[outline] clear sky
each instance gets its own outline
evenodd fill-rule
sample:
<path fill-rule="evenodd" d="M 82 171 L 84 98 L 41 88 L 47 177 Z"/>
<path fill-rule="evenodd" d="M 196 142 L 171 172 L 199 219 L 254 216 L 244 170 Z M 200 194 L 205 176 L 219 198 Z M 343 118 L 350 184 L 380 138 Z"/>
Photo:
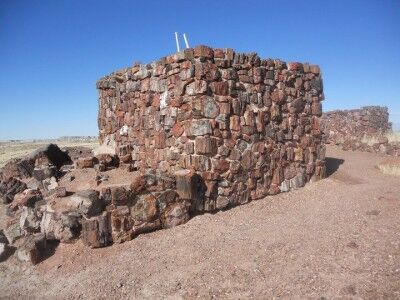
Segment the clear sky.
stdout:
<path fill-rule="evenodd" d="M 319 64 L 323 73 L 325 97 L 324 110 L 355 108 L 365 105 L 385 105 L 389 107 L 392 121 L 400 125 L 400 0 L 354 1 L 232 1 L 154 1 L 150 0 L 144 1 L 40 0 L 0 0 L 0 140 L 9 139 L 46 138 L 68 135 L 97 135 L 97 95 L 95 81 L 117 69 L 131 65 L 135 61 L 150 62 L 175 51 L 174 31 L 186 32 L 191 46 L 202 44 L 218 47 L 229 47 L 241 52 L 256 52 L 262 57 L 280 58 L 286 61 L 299 61 Z"/>

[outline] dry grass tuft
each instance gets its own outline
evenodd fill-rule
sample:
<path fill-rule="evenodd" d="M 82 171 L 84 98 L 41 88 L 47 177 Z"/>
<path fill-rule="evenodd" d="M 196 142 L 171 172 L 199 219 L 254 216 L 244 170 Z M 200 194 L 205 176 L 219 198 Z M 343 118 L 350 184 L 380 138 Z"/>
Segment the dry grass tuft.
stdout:
<path fill-rule="evenodd" d="M 372 146 L 377 143 L 378 143 L 378 137 L 374 136 L 363 136 L 363 139 L 362 137 L 361 142 L 368 145 L 368 146 Z"/>
<path fill-rule="evenodd" d="M 377 143 L 379 142 L 379 138 L 376 136 L 364 136 L 361 140 L 361 142 L 367 144 L 368 146 L 372 146 Z M 390 143 L 399 142 L 400 142 L 400 132 L 392 132 L 385 134 L 385 135 Z"/>
<path fill-rule="evenodd" d="M 388 175 L 399 176 L 400 178 L 400 159 L 396 158 L 392 158 L 384 161 L 378 165 L 379 170 L 384 174 Z"/>
<path fill-rule="evenodd" d="M 391 142 L 400 142 L 400 132 L 391 132 L 393 133 L 389 133 L 386 135 L 390 143 Z"/>

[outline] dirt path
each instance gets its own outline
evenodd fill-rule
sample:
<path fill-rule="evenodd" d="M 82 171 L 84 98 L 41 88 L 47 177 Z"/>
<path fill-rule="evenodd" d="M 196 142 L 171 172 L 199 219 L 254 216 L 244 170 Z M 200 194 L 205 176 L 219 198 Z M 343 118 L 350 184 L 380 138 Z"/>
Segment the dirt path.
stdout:
<path fill-rule="evenodd" d="M 356 152 L 344 152 L 329 146 L 327 155 L 331 176 L 319 182 L 309 184 L 303 189 L 271 197 L 223 212 L 198 216 L 181 226 L 144 235 L 130 242 L 96 250 L 88 249 L 80 243 L 59 246 L 54 255 L 35 267 L 25 266 L 16 262 L 14 258 L 0 264 L 0 297 L 93 298 L 226 298 L 315 297 L 400 298 L 400 178 L 381 174 L 374 166 L 384 159 L 379 155 Z"/>

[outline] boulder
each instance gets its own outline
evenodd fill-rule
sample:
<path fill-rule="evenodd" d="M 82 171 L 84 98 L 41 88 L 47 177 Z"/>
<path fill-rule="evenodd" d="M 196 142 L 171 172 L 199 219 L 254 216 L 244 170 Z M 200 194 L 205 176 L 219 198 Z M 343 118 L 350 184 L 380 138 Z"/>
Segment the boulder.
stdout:
<path fill-rule="evenodd" d="M 202 177 L 198 174 L 192 171 L 188 170 L 180 170 L 175 172 L 176 186 L 176 190 L 180 198 L 181 199 L 186 200 L 191 203 L 191 211 L 202 211 L 204 208 L 204 199 L 207 188 Z"/>
<path fill-rule="evenodd" d="M 180 225 L 185 223 L 190 219 L 189 210 L 187 206 L 184 202 L 180 203 L 176 203 L 172 204 L 166 208 L 163 214 L 161 219 L 163 228 L 169 228 Z"/>
<path fill-rule="evenodd" d="M 159 212 L 156 198 L 154 195 L 150 194 L 146 194 L 138 196 L 136 203 L 131 208 L 131 216 L 134 221 L 138 223 L 147 222 L 151 222 L 158 218 L 159 216 Z"/>
<path fill-rule="evenodd" d="M 34 265 L 40 262 L 43 257 L 44 257 L 46 249 L 46 239 L 44 234 L 39 233 L 37 234 L 27 236 L 24 242 L 17 250 L 16 255 L 18 259 L 22 262 L 26 262 Z"/>
<path fill-rule="evenodd" d="M 112 239 L 114 243 L 119 243 L 124 242 L 130 240 L 134 237 L 133 226 L 133 222 L 130 215 L 130 211 L 128 206 L 119 206 L 114 209 L 111 212 Z"/>
<path fill-rule="evenodd" d="M 146 180 L 144 176 L 142 175 L 138 175 L 140 176 L 136 176 L 132 181 L 131 186 L 130 184 L 131 191 L 135 194 L 137 194 L 144 190 L 146 187 Z"/>
<path fill-rule="evenodd" d="M 50 209 L 44 211 L 40 226 L 41 233 L 45 235 L 48 240 L 58 240 L 63 243 L 69 243 L 78 238 L 80 233 L 81 227 L 81 214 L 76 211 L 65 211 L 55 212 Z"/>
<path fill-rule="evenodd" d="M 92 248 L 104 247 L 110 245 L 112 241 L 111 217 L 109 212 L 103 212 L 101 215 L 90 218 L 82 218 L 82 239 L 84 244 Z"/>
<path fill-rule="evenodd" d="M 55 187 L 49 191 L 48 192 L 47 196 L 57 198 L 65 197 L 67 195 L 67 191 L 65 187 L 57 186 Z"/>
<path fill-rule="evenodd" d="M 32 177 L 35 166 L 40 165 L 52 164 L 58 169 L 63 165 L 71 162 L 71 160 L 67 153 L 61 150 L 57 145 L 53 144 L 48 144 L 48 145 L 41 147 L 30 154 L 22 158 L 14 159 L 8 162 L 3 168 L 3 178 L 7 179 L 11 177 L 27 178 Z"/>
<path fill-rule="evenodd" d="M 70 157 L 72 161 L 76 161 L 78 158 L 91 156 L 92 154 L 92 149 L 87 147 L 79 146 L 73 146 L 69 147 L 64 147 L 65 150 Z"/>
<path fill-rule="evenodd" d="M 30 207 L 24 207 L 23 206 L 22 211 L 20 218 L 20 229 L 26 234 L 38 232 L 40 231 L 40 225 L 41 219 L 36 210 Z"/>
<path fill-rule="evenodd" d="M 47 178 L 42 181 L 43 186 L 46 191 L 50 192 L 58 187 L 58 183 L 56 178 L 54 177 L 50 177 L 52 178 Z"/>
<path fill-rule="evenodd" d="M 76 168 L 80 169 L 87 168 L 93 168 L 94 166 L 94 162 L 95 162 L 93 157 L 80 157 L 82 158 L 78 158 L 75 162 L 76 166 Z"/>
<path fill-rule="evenodd" d="M 87 217 L 91 217 L 99 214 L 103 211 L 104 207 L 104 202 L 103 204 L 102 198 L 99 197 L 99 192 L 95 190 L 89 189 L 87 190 L 80 191 L 70 197 L 72 198 L 71 199 L 75 204 L 80 212 Z"/>
<path fill-rule="evenodd" d="M 114 155 L 106 154 L 97 154 L 95 158 L 98 162 L 100 164 L 104 165 L 106 169 L 109 168 L 118 167 L 118 159 Z"/>
<path fill-rule="evenodd" d="M 1 181 L 0 182 L 0 196 L 3 203 L 6 204 L 11 202 L 14 200 L 14 196 L 18 193 L 22 192 L 27 188 L 26 184 L 22 181 L 18 179 L 13 177 L 10 177 Z"/>
<path fill-rule="evenodd" d="M 22 207 L 28 207 L 33 208 L 35 207 L 35 203 L 43 199 L 41 192 L 39 190 L 31 189 L 25 189 L 23 192 L 19 193 L 14 196 L 14 199 L 10 205 L 11 210 L 15 210 Z"/>
<path fill-rule="evenodd" d="M 43 181 L 45 179 L 50 178 L 54 176 L 56 176 L 57 170 L 55 166 L 51 165 L 44 165 L 40 166 L 37 166 L 34 168 L 32 176 L 37 180 L 39 181 Z"/>
<path fill-rule="evenodd" d="M 13 244 L 22 237 L 24 236 L 24 232 L 22 230 L 18 219 L 15 219 L 11 221 L 3 231 L 4 235 L 7 239 L 9 244 Z"/>
<path fill-rule="evenodd" d="M 115 205 L 116 206 L 121 206 L 131 204 L 132 198 L 131 192 L 124 187 L 120 186 L 116 187 L 112 187 L 110 188 L 111 198 L 111 203 Z"/>

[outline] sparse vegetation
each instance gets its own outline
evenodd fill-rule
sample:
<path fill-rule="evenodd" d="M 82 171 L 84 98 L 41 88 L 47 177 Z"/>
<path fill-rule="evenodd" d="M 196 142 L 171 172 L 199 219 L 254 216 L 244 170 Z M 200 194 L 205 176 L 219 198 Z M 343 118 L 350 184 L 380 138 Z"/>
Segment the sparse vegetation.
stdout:
<path fill-rule="evenodd" d="M 392 158 L 394 159 L 390 159 L 386 160 L 378 165 L 379 170 L 383 173 L 387 175 L 400 176 L 400 159 Z"/>
<path fill-rule="evenodd" d="M 370 146 L 372 146 L 375 144 L 379 142 L 379 137 L 375 136 L 364 136 L 361 140 L 361 142 L 366 144 Z M 385 134 L 385 135 L 390 143 L 393 142 L 400 142 L 400 132 L 392 132 Z"/>
<path fill-rule="evenodd" d="M 400 142 L 400 132 L 392 132 L 390 133 L 389 133 L 386 135 L 390 143 L 391 142 Z"/>

